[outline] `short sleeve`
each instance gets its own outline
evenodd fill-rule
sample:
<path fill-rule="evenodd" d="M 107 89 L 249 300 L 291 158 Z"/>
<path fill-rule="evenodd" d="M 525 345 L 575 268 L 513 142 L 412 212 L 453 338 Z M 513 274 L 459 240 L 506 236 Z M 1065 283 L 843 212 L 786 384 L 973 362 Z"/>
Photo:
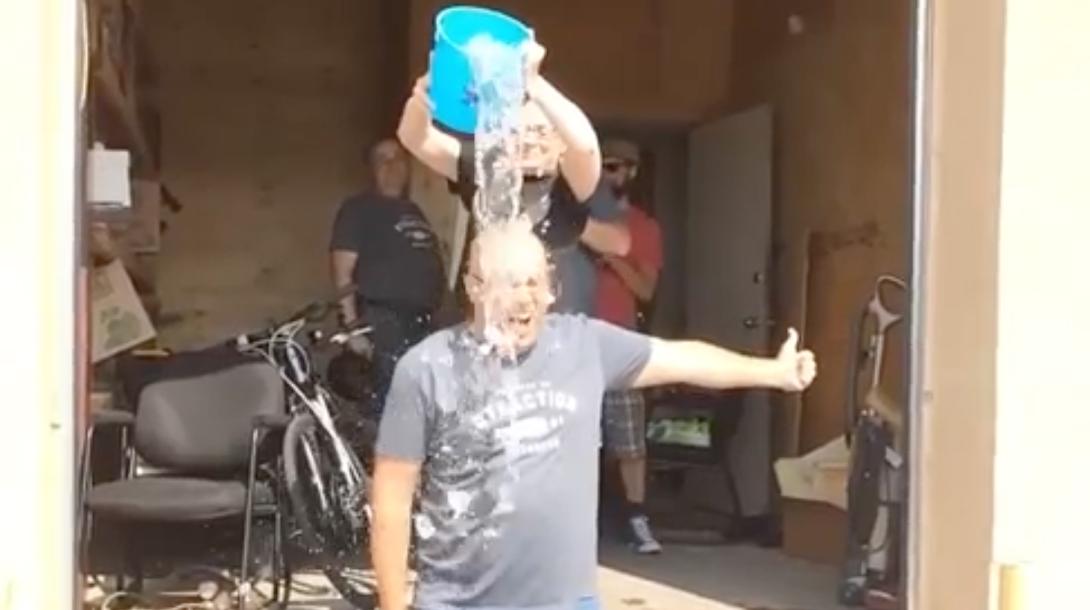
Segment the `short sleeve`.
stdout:
<path fill-rule="evenodd" d="M 419 382 L 421 371 L 418 364 L 408 356 L 400 361 L 396 367 L 386 401 L 380 425 L 376 448 L 376 455 L 410 461 L 423 462 L 426 455 L 429 405 L 426 395 L 426 387 Z"/>
<path fill-rule="evenodd" d="M 641 212 L 636 212 L 642 215 L 638 222 L 631 225 L 633 232 L 632 254 L 640 263 L 657 271 L 661 271 L 663 264 L 663 252 L 661 232 L 659 225 L 654 219 Z"/>
<path fill-rule="evenodd" d="M 552 249 L 564 248 L 577 244 L 586 226 L 590 211 L 588 206 L 576 202 L 565 182 L 557 180 L 551 195 L 551 203 L 544 219 L 535 226 L 535 231 L 548 247 Z"/>
<path fill-rule="evenodd" d="M 606 386 L 610 390 L 626 389 L 632 386 L 649 361 L 651 353 L 651 341 L 649 337 L 600 320 L 591 319 L 586 322 L 597 344 Z"/>
<path fill-rule="evenodd" d="M 330 250 L 342 250 L 358 252 L 360 235 L 366 223 L 363 217 L 363 207 L 350 198 L 342 203 L 334 220 L 330 244 Z"/>
<path fill-rule="evenodd" d="M 476 190 L 476 181 L 475 177 L 476 165 L 474 139 L 459 140 L 460 145 L 456 168 L 456 181 L 448 181 L 448 191 L 458 196 L 467 212 L 472 212 L 473 200 Z"/>

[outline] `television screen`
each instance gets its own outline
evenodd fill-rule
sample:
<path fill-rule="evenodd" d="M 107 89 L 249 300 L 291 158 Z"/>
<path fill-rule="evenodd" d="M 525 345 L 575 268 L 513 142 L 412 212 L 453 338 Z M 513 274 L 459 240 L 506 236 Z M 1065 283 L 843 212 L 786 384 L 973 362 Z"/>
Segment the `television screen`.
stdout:
<path fill-rule="evenodd" d="M 708 410 L 683 409 L 658 409 L 654 413 L 647 426 L 647 438 L 648 442 L 661 445 L 672 445 L 705 449 L 712 449 L 712 432 L 713 414 Z"/>

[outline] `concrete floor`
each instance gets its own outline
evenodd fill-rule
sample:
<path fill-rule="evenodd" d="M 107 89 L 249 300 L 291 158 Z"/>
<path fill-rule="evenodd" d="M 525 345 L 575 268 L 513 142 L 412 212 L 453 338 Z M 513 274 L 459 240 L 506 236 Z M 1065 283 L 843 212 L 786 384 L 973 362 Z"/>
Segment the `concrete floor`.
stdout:
<path fill-rule="evenodd" d="M 787 558 L 779 551 L 740 546 L 704 546 L 670 545 L 662 556 L 638 557 L 619 545 L 602 548 L 599 572 L 600 589 L 605 610 L 841 610 L 835 602 L 836 569 Z M 312 595 L 293 594 L 292 610 L 351 610 L 350 606 L 335 597 L 318 574 L 301 575 L 303 587 L 312 590 Z"/>
<path fill-rule="evenodd" d="M 744 546 L 715 546 L 669 545 L 663 555 L 652 557 L 638 556 L 621 547 L 604 547 L 600 554 L 599 582 L 606 609 L 613 610 L 840 610 L 835 602 L 837 569 L 790 558 L 775 550 Z"/>
<path fill-rule="evenodd" d="M 599 575 L 600 590 L 605 610 L 841 610 L 834 601 L 837 573 L 836 569 L 789 558 L 777 551 L 744 546 L 719 546 L 670 544 L 661 556 L 638 556 L 618 545 L 608 545 L 601 548 Z M 290 608 L 294 610 L 353 610 L 336 593 L 318 571 L 296 573 Z M 147 596 L 148 604 L 136 608 L 175 608 L 181 599 L 193 596 L 182 591 L 171 594 L 153 584 L 148 589 L 160 591 Z M 104 598 L 101 592 L 88 590 L 86 608 L 98 608 Z"/>

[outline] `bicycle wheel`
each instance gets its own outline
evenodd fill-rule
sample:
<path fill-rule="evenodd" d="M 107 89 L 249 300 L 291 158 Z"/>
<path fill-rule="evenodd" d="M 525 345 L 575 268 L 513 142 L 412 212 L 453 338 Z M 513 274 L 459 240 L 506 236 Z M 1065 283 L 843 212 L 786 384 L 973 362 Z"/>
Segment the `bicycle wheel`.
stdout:
<path fill-rule="evenodd" d="M 320 569 L 345 600 L 360 610 L 373 610 L 377 596 L 367 550 L 369 523 L 365 515 L 368 483 L 364 473 L 362 482 L 346 481 L 342 472 L 340 460 L 329 436 L 310 415 L 296 417 L 288 426 L 284 440 L 284 457 L 285 477 L 296 526 L 300 529 L 307 548 L 321 563 Z M 362 467 L 352 452 L 346 452 L 351 463 L 347 466 L 363 474 Z"/>

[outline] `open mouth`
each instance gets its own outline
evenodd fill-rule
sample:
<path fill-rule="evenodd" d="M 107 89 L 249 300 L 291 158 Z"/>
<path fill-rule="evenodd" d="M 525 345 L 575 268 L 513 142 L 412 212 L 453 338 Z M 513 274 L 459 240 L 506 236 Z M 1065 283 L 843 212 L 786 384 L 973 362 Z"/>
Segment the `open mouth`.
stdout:
<path fill-rule="evenodd" d="M 530 327 L 534 317 L 529 313 L 507 316 L 507 327 L 519 333 L 525 333 Z"/>

